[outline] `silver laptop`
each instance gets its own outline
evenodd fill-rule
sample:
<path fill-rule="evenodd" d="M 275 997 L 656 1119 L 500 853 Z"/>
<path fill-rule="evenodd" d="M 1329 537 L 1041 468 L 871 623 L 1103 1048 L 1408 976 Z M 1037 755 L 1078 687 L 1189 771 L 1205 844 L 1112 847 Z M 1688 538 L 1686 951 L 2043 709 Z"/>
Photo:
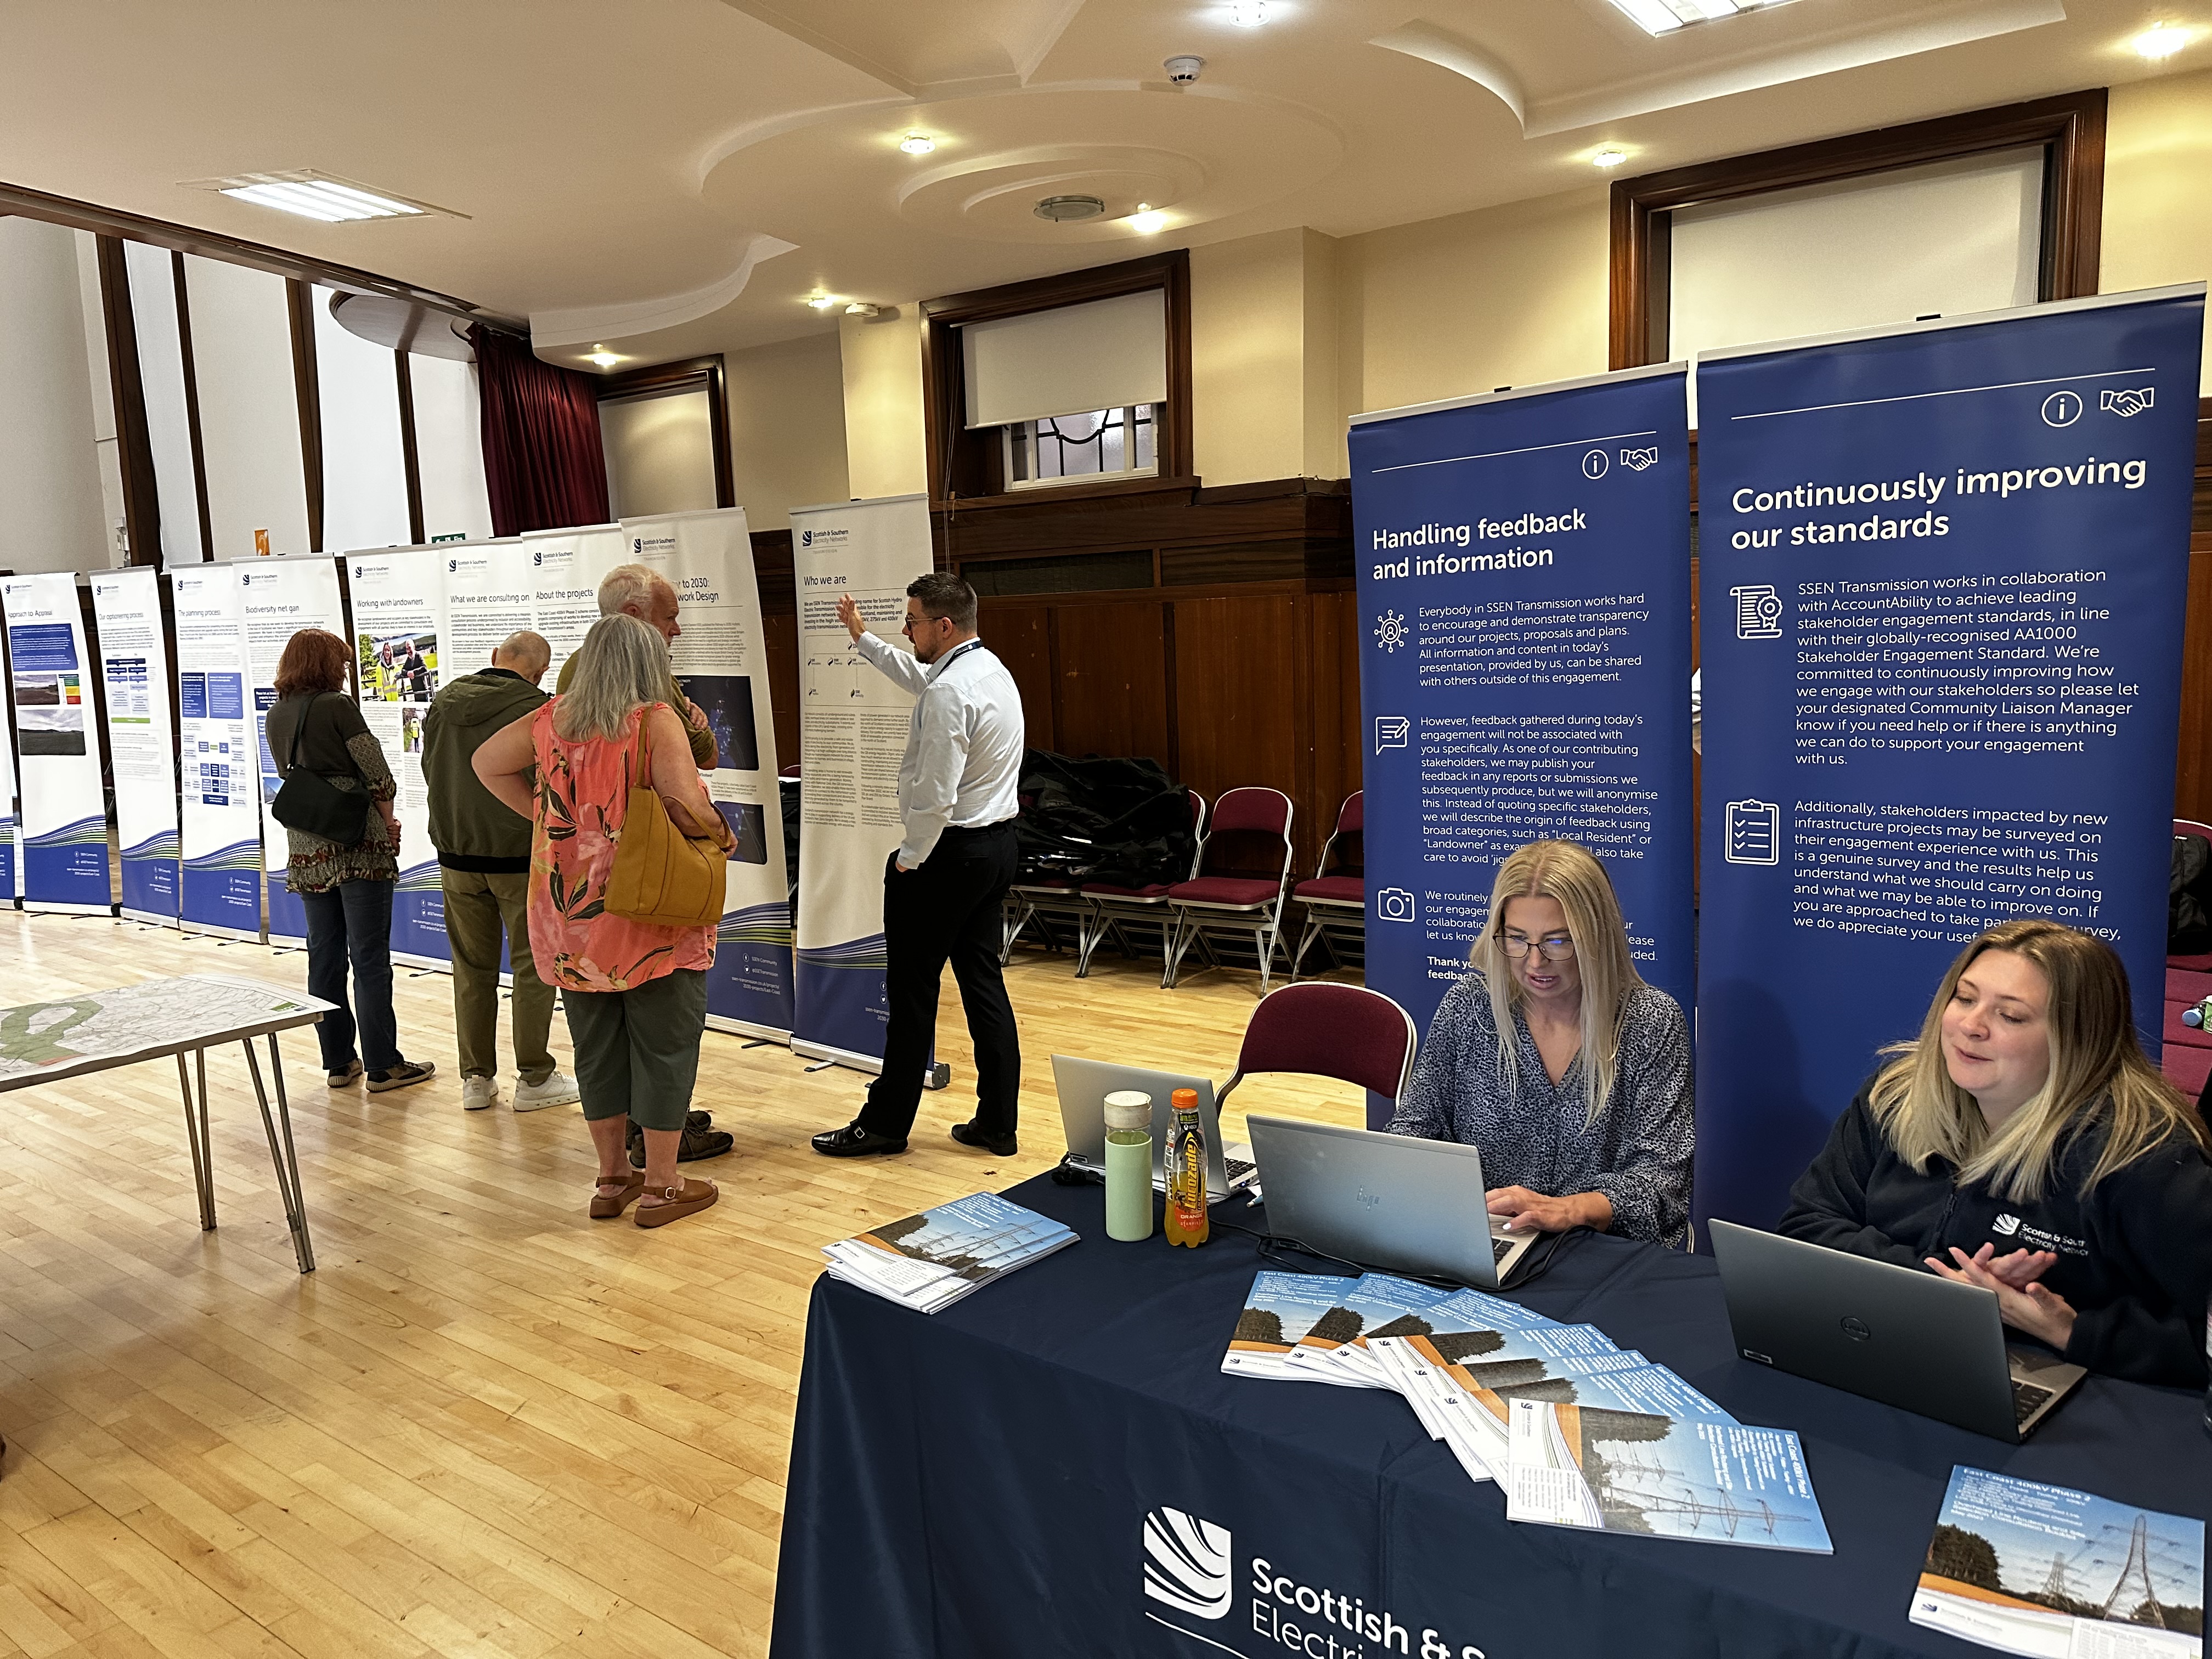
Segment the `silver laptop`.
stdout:
<path fill-rule="evenodd" d="M 1252 1114 L 1246 1120 L 1266 1200 L 1269 1231 L 1364 1267 L 1444 1278 L 1472 1287 L 1495 1288 L 1508 1278 L 1540 1233 L 1510 1231 L 1486 1212 L 1480 1156 L 1475 1146 Z"/>
<path fill-rule="evenodd" d="M 1052 1060 L 1068 1152 L 1073 1164 L 1096 1173 L 1103 1173 L 1105 1146 L 1104 1098 L 1109 1093 L 1134 1090 L 1152 1100 L 1152 1152 L 1155 1189 L 1164 1190 L 1164 1161 L 1172 1119 L 1172 1091 L 1186 1087 L 1195 1091 L 1206 1148 L 1206 1170 L 1210 1200 L 1217 1202 L 1249 1186 L 1255 1174 L 1248 1146 L 1224 1146 L 1216 1109 L 1213 1085 L 1209 1079 L 1055 1054 Z"/>
<path fill-rule="evenodd" d="M 1999 1439 L 2018 1443 L 2029 1434 L 2087 1373 L 2045 1352 L 2008 1347 L 1995 1292 L 1912 1269 L 1717 1220 L 1708 1225 L 1736 1346 L 1744 1358 Z"/>

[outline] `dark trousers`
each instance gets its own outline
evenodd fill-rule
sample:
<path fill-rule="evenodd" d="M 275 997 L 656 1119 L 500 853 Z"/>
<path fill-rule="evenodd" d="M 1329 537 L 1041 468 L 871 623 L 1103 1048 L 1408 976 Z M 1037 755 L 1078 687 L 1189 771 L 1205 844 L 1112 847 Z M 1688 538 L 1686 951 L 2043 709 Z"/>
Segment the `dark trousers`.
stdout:
<path fill-rule="evenodd" d="M 903 873 L 887 865 L 884 903 L 888 1021 L 882 1073 L 872 1085 L 858 1122 L 872 1132 L 898 1139 L 908 1136 L 915 1116 L 933 1042 L 942 971 L 949 959 L 959 989 L 975 1053 L 978 1125 L 992 1135 L 1012 1135 L 1016 1128 L 1020 1071 L 1019 1040 L 1000 962 L 1003 901 L 1018 870 L 1015 825 L 1009 822 L 973 830 L 948 829 L 921 866 Z"/>
<path fill-rule="evenodd" d="M 392 1000 L 390 934 L 394 883 L 353 878 L 324 892 L 301 895 L 307 916 L 309 995 L 336 1006 L 315 1027 L 325 1070 L 343 1069 L 358 1056 L 369 1072 L 386 1071 L 400 1063 Z M 348 1004 L 348 967 L 351 969 L 353 997 Z M 356 1019 L 361 1052 L 356 1055 Z"/>

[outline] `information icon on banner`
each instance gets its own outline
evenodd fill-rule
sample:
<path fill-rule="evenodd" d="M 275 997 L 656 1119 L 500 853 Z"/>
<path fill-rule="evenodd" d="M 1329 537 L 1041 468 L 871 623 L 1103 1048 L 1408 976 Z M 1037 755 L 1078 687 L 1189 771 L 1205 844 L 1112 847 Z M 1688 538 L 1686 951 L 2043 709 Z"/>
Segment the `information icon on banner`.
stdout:
<path fill-rule="evenodd" d="M 1741 640 L 1778 639 L 1783 636 L 1779 623 L 1784 605 L 1773 586 L 1762 584 L 1733 587 L 1729 591 L 1736 602 L 1736 637 Z"/>
<path fill-rule="evenodd" d="M 1727 862 L 1745 865 L 1773 866 L 1780 862 L 1779 805 L 1747 799 L 1726 803 L 1724 856 Z"/>

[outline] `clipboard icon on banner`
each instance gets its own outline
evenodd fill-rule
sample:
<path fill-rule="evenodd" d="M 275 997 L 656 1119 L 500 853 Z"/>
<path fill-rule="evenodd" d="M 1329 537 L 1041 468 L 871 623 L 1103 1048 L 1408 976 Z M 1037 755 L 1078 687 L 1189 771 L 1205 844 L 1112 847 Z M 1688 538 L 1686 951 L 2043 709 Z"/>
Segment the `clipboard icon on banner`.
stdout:
<path fill-rule="evenodd" d="M 1404 749 L 1409 746 L 1410 719 L 1402 715 L 1379 715 L 1375 718 L 1376 750 L 1378 755 L 1386 749 Z"/>
<path fill-rule="evenodd" d="M 1771 866 L 1779 863 L 1780 842 L 1778 804 L 1748 799 L 1725 803 L 1724 859 L 1728 863 Z"/>

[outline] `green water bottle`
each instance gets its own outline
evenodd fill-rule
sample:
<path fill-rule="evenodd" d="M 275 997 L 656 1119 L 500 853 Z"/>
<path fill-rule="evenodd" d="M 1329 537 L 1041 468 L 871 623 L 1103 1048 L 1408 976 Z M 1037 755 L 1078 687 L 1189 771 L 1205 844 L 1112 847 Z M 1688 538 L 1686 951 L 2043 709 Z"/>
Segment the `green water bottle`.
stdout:
<path fill-rule="evenodd" d="M 1133 1243 L 1148 1238 L 1152 1230 L 1153 1206 L 1152 1101 L 1142 1091 L 1124 1091 L 1106 1094 L 1103 1103 L 1106 1133 L 1105 1159 L 1107 1232 L 1110 1239 Z"/>

